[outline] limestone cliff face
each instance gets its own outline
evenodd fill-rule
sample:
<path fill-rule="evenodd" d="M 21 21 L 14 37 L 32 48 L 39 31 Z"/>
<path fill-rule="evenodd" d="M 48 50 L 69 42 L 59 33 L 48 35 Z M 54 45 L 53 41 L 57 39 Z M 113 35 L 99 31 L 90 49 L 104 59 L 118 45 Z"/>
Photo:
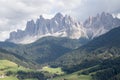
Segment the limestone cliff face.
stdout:
<path fill-rule="evenodd" d="M 42 37 L 47 36 L 65 37 L 68 37 L 74 39 L 79 39 L 81 37 L 86 37 L 86 33 L 85 28 L 82 26 L 83 25 L 73 19 L 72 17 L 67 15 L 65 16 L 64 17 L 61 13 L 57 13 L 52 19 L 45 19 L 43 16 L 39 16 L 41 17 L 35 21 L 37 22 L 35 22 L 32 20 L 27 22 L 26 29 L 24 31 L 18 30 L 16 31 L 18 32 L 12 32 L 10 33 L 10 37 L 11 38 L 7 39 L 7 41 L 17 43 L 30 43 Z"/>
<path fill-rule="evenodd" d="M 9 39 L 5 40 L 7 41 L 16 43 L 20 43 L 24 44 L 33 42 L 42 37 L 49 36 L 64 37 L 68 37 L 74 39 L 84 38 L 82 37 L 89 39 L 94 39 L 92 38 L 97 37 L 111 30 L 112 29 L 117 27 L 120 26 L 120 19 L 116 18 L 114 18 L 111 14 L 103 12 L 104 13 L 98 14 L 97 13 L 96 17 L 92 17 L 92 16 L 87 19 L 84 23 L 81 23 L 75 20 L 70 16 L 66 15 L 64 17 L 61 13 L 57 13 L 52 19 L 46 19 L 42 16 L 39 17 L 36 21 L 35 23 L 33 20 L 27 22 L 26 27 L 24 31 L 21 30 L 17 30 L 17 32 L 11 32 L 10 35 Z"/>

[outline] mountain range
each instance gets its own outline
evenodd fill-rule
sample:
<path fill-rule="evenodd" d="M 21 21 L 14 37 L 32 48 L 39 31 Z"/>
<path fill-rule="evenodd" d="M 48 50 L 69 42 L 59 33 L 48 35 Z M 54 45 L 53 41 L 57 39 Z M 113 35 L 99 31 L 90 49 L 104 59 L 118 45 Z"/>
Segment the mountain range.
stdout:
<path fill-rule="evenodd" d="M 20 30 L 17 30 L 17 32 L 12 32 L 10 33 L 10 37 L 7 41 L 16 43 L 20 43 L 33 42 L 36 40 L 37 40 L 42 37 L 47 36 L 65 37 L 74 38 L 72 39 L 76 38 L 74 39 L 79 39 L 79 37 L 83 37 L 87 36 L 85 34 L 85 30 L 83 26 L 78 22 L 76 21 L 71 17 L 66 15 L 67 16 L 63 16 L 61 13 L 57 13 L 52 19 L 44 19 L 43 16 L 39 16 L 41 17 L 35 22 L 32 20 L 27 22 L 26 29 L 24 31 Z"/>
<path fill-rule="evenodd" d="M 93 39 L 95 37 L 99 36 L 109 31 L 114 28 L 118 27 L 120 24 L 120 19 L 116 18 L 114 18 L 111 14 L 103 12 L 103 13 L 95 15 L 97 16 L 95 17 L 90 17 L 86 20 L 84 21 L 86 22 L 81 23 L 78 21 L 74 19 L 70 16 L 66 15 L 64 17 L 61 13 L 57 13 L 54 17 L 50 19 L 45 19 L 41 14 L 40 18 L 37 19 L 35 23 L 33 20 L 27 22 L 25 30 L 18 30 L 10 33 L 10 37 L 5 41 L 11 42 L 24 44 L 31 43 L 39 39 L 40 38 L 47 36 L 63 37 L 67 37 L 73 39 L 82 39 L 80 38 Z"/>

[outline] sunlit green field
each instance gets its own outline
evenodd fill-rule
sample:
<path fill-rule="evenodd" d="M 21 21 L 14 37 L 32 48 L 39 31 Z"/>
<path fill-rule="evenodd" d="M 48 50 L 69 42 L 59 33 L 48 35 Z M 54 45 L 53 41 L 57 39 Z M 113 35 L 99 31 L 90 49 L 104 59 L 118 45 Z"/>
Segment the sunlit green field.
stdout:
<path fill-rule="evenodd" d="M 42 68 L 42 71 L 44 71 L 48 72 L 52 74 L 64 74 L 64 73 L 61 69 L 60 67 L 56 68 L 52 68 L 50 67 L 46 66 Z"/>
<path fill-rule="evenodd" d="M 10 77 L 0 78 L 0 80 L 19 80 L 15 77 L 11 76 Z"/>
<path fill-rule="evenodd" d="M 39 80 L 37 79 L 24 79 L 27 80 Z"/>
<path fill-rule="evenodd" d="M 75 73 L 73 73 L 73 74 L 61 76 L 53 79 L 54 80 L 64 80 L 62 79 L 71 80 L 91 80 L 91 76 L 87 75 L 79 75 Z"/>
<path fill-rule="evenodd" d="M 92 79 L 91 76 L 87 75 L 78 75 L 77 73 L 73 73 L 73 74 L 66 75 L 54 78 L 53 80 L 64 80 L 62 79 L 71 80 L 91 80 Z"/>

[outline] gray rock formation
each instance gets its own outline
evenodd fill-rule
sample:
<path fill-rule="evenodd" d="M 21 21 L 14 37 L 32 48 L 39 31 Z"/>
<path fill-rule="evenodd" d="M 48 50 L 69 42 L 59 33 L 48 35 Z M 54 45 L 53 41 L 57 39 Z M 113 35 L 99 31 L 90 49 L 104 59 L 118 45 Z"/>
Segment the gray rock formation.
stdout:
<path fill-rule="evenodd" d="M 113 18 L 113 16 L 111 14 L 103 12 L 104 13 L 99 14 L 98 13 L 96 17 L 90 17 L 83 23 L 85 24 L 83 24 L 86 29 L 87 32 L 86 32 L 89 38 L 93 38 L 103 34 L 107 32 L 116 27 L 120 26 L 120 19 L 116 18 Z"/>
<path fill-rule="evenodd" d="M 40 18 L 35 21 L 37 22 L 35 22 L 32 20 L 27 22 L 27 23 L 26 27 L 24 31 L 20 30 L 17 30 L 17 32 L 11 32 L 10 35 L 9 39 L 5 40 L 7 41 L 16 43 L 20 43 L 24 44 L 33 42 L 38 39 L 45 36 L 49 36 L 64 37 L 68 37 L 74 39 L 84 38 L 93 39 L 93 38 L 101 35 L 111 30 L 112 29 L 117 27 L 120 26 L 120 19 L 116 18 L 113 18 L 113 16 L 111 14 L 103 12 L 104 13 L 99 14 L 98 13 L 96 17 L 90 17 L 82 24 L 79 22 L 75 20 L 70 16 L 66 15 L 64 17 L 61 13 L 57 13 L 52 19 L 46 19 L 42 16 L 38 17 Z"/>
<path fill-rule="evenodd" d="M 69 15 L 64 16 L 60 13 L 58 13 L 51 19 L 45 19 L 44 17 L 40 16 L 40 18 L 35 22 L 32 20 L 27 22 L 26 29 L 23 31 L 19 30 L 16 32 L 12 32 L 10 33 L 10 37 L 11 38 L 7 39 L 7 41 L 17 43 L 21 43 L 25 44 L 26 43 L 30 43 L 42 37 L 47 36 L 65 37 L 67 37 L 75 39 L 75 38 L 78 39 L 81 37 L 86 37 L 86 33 L 85 29 L 79 22 L 75 21 L 72 17 L 68 16 Z"/>

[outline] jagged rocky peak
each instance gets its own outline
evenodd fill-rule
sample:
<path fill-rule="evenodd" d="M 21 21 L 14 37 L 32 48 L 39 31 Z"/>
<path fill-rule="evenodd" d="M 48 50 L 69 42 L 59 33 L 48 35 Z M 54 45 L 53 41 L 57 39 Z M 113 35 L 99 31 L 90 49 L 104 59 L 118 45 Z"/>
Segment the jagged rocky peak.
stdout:
<path fill-rule="evenodd" d="M 74 19 L 69 15 L 65 15 L 65 22 L 70 24 L 71 23 L 78 22 Z"/>
<path fill-rule="evenodd" d="M 69 15 L 65 15 L 65 16 L 61 13 L 60 12 L 56 14 L 53 18 L 55 20 L 59 22 L 59 21 L 62 22 L 60 21 L 65 22 L 65 21 L 74 22 L 75 20 L 75 19 Z M 77 21 L 76 20 L 76 22 L 77 22 Z"/>
<path fill-rule="evenodd" d="M 37 18 L 36 23 L 41 21 L 45 21 L 46 20 L 41 14 L 38 19 Z"/>
<path fill-rule="evenodd" d="M 56 25 L 61 24 L 63 23 L 61 23 L 64 17 L 61 13 L 57 13 L 51 20 L 51 23 L 55 23 Z"/>
<path fill-rule="evenodd" d="M 47 36 L 65 37 L 73 38 L 77 38 L 77 39 L 81 37 L 86 36 L 85 34 L 85 30 L 83 26 L 81 26 L 81 24 L 73 19 L 72 17 L 67 15 L 65 16 L 64 17 L 61 13 L 57 13 L 54 17 L 50 19 L 46 19 L 41 15 L 36 21 L 35 23 L 33 20 L 27 22 L 25 30 L 20 32 L 19 31 L 15 32 L 12 32 L 12 36 L 11 34 L 10 37 L 7 41 L 17 43 L 30 43 L 31 41 L 32 40 L 32 42 L 42 37 Z M 16 36 L 17 34 L 18 36 L 18 37 Z M 27 42 L 26 40 L 27 38 Z M 31 40 L 29 40 L 30 38 Z"/>
<path fill-rule="evenodd" d="M 63 18 L 64 17 L 62 13 L 58 12 L 54 17 L 55 18 Z"/>
<path fill-rule="evenodd" d="M 39 17 L 40 19 L 44 19 L 43 15 L 39 15 L 41 16 Z"/>
<path fill-rule="evenodd" d="M 32 20 L 30 21 L 28 21 L 26 25 L 25 31 L 29 31 L 34 28 L 35 24 L 36 23 Z"/>
<path fill-rule="evenodd" d="M 98 14 L 94 17 L 90 17 L 83 23 L 85 24 L 83 24 L 87 31 L 87 35 L 91 38 L 93 38 L 103 34 L 114 28 L 119 26 L 120 24 L 120 20 L 116 18 L 113 17 L 112 14 L 103 12 L 100 14 Z"/>
<path fill-rule="evenodd" d="M 57 13 L 54 17 L 50 19 L 46 19 L 42 16 L 39 17 L 36 21 L 35 23 L 33 20 L 27 22 L 26 27 L 24 31 L 21 30 L 20 32 L 19 30 L 16 32 L 12 32 L 10 33 L 10 37 L 7 41 L 16 43 L 20 43 L 24 44 L 26 43 L 30 43 L 42 37 L 47 36 L 65 37 L 68 37 L 74 39 L 78 39 L 82 37 L 89 38 L 89 39 L 93 39 L 93 38 L 101 35 L 107 32 L 112 29 L 117 27 L 120 26 L 120 19 L 116 18 L 114 18 L 111 14 L 103 12 L 104 13 L 99 14 L 98 13 L 95 17 L 91 16 L 82 24 L 79 22 L 75 20 L 75 19 L 68 15 L 63 16 L 61 13 Z"/>
<path fill-rule="evenodd" d="M 114 18 L 113 17 L 112 14 L 103 12 L 101 14 L 97 13 L 97 14 L 94 18 L 93 16 L 89 16 L 89 17 L 84 23 L 84 25 L 89 24 L 91 24 L 98 21 L 103 21 L 103 22 L 110 19 L 110 20 Z M 84 26 L 87 27 L 89 26 Z"/>
<path fill-rule="evenodd" d="M 101 14 L 102 17 L 111 17 L 112 18 L 113 17 L 112 14 L 103 12 Z"/>
<path fill-rule="evenodd" d="M 36 19 L 42 21 L 47 20 L 42 16 L 44 15 L 40 15 L 38 19 Z"/>

